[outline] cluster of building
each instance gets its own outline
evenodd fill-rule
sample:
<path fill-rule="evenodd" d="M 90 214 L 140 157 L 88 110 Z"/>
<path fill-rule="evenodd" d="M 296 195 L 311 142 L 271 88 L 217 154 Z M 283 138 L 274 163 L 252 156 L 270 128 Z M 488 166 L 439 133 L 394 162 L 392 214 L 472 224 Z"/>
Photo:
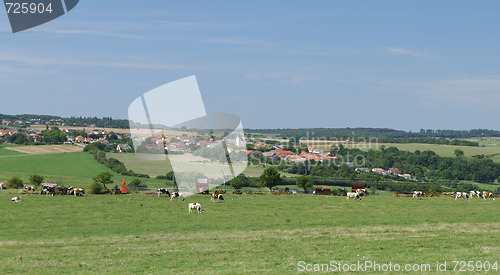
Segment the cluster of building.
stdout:
<path fill-rule="evenodd" d="M 65 126 L 66 124 L 64 123 L 62 119 L 52 119 L 49 121 L 44 121 L 40 119 L 29 119 L 28 121 L 24 121 L 18 120 L 12 121 L 4 119 L 2 119 L 1 125 L 3 126 L 16 125 L 22 125 L 26 124 L 33 125 L 48 125 Z"/>
<path fill-rule="evenodd" d="M 264 157 L 272 158 L 274 160 L 272 161 L 285 160 L 291 163 L 301 163 L 313 160 L 318 162 L 333 161 L 338 161 L 338 157 L 332 156 L 330 152 L 325 152 L 322 150 L 310 148 L 309 151 L 311 152 L 305 152 L 297 153 L 279 148 L 275 148 L 274 150 L 263 152 L 256 150 L 247 150 L 247 155 L 250 157 L 260 155 Z"/>
<path fill-rule="evenodd" d="M 360 168 L 356 168 L 355 170 L 362 173 L 367 173 L 371 171 L 372 172 L 387 176 L 390 175 L 394 175 L 405 178 L 405 179 L 412 180 L 412 176 L 409 174 L 403 173 L 397 168 L 390 168 L 387 170 L 385 170 L 381 168 L 371 168 L 373 169 L 358 167 Z"/>
<path fill-rule="evenodd" d="M 165 149 L 171 152 L 185 152 L 189 150 L 188 146 L 193 145 L 201 147 L 213 148 L 218 145 L 222 144 L 222 140 L 213 138 L 199 140 L 195 137 L 190 136 L 168 135 L 155 135 L 151 137 L 151 142 L 150 142 L 144 146 L 149 150 Z M 238 136 L 233 139 L 225 138 L 226 145 L 244 146 L 244 139 Z M 228 146 L 228 151 L 230 154 L 232 150 L 232 146 Z M 146 137 L 142 137 L 144 138 L 137 140 L 140 142 L 144 142 Z"/>

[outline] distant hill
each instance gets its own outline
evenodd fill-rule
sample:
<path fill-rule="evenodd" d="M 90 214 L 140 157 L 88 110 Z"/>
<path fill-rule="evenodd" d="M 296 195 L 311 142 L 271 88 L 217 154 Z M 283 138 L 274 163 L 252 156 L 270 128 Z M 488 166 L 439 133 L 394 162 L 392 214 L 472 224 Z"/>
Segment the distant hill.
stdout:
<path fill-rule="evenodd" d="M 95 117 L 72 117 L 66 118 L 57 116 L 47 115 L 21 114 L 23 115 L 8 115 L 0 114 L 0 121 L 2 121 L 2 127 L 11 126 L 48 125 L 63 125 L 69 126 L 90 127 L 113 128 L 129 128 L 129 121 L 125 119 L 114 119 L 110 117 L 105 117 L 101 118 Z M 4 121 L 8 121 L 9 123 L 4 123 Z"/>
<path fill-rule="evenodd" d="M 440 130 L 422 129 L 418 132 L 405 131 L 386 128 L 302 128 L 298 129 L 245 129 L 246 133 L 254 135 L 272 136 L 286 138 L 299 138 L 306 139 L 319 138 L 345 140 L 347 139 L 356 141 L 357 138 L 389 138 L 393 139 L 410 138 L 423 138 L 427 137 L 438 138 L 451 138 L 449 139 L 460 138 L 487 137 L 500 137 L 500 131 L 484 129 L 460 130 Z M 380 141 L 381 142 L 391 142 L 389 141 Z"/>
<path fill-rule="evenodd" d="M 487 137 L 500 137 L 500 131 L 485 129 L 458 130 L 432 129 L 422 129 L 417 132 L 406 131 L 387 128 L 351 128 L 308 128 L 286 129 L 245 129 L 245 132 L 254 135 L 258 135 L 288 138 L 320 138 L 346 140 L 347 139 L 353 140 L 356 138 L 392 138 L 396 139 L 405 138 L 422 138 L 426 137 L 455 139 L 460 138 Z M 67 118 L 49 115 L 36 115 L 32 114 L 10 115 L 0 114 L 0 121 L 8 121 L 10 125 L 2 124 L 3 127 L 15 125 L 23 126 L 37 124 L 59 125 L 87 127 L 116 128 L 129 128 L 129 121 L 126 119 L 114 119 L 110 117 L 105 117 L 101 118 L 95 117 L 71 117 Z M 382 142 L 392 142 L 390 141 L 379 141 Z M 17 120 L 19 124 L 14 124 Z"/>

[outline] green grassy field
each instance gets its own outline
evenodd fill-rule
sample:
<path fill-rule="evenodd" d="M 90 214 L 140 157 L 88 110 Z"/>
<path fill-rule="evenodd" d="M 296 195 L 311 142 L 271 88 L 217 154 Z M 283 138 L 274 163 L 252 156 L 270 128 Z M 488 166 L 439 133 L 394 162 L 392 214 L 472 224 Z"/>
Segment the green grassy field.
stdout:
<path fill-rule="evenodd" d="M 8 199 L 16 194 L 14 190 L 0 190 L 0 273 L 185 273 L 215 273 L 232 274 L 251 273 L 280 274 L 298 271 L 300 260 L 309 263 L 329 263 L 334 260 L 346 263 L 361 261 L 375 261 L 379 263 L 422 264 L 448 261 L 448 270 L 453 269 L 452 260 L 499 261 L 500 239 L 499 202 L 482 200 L 460 201 L 445 197 L 420 199 L 373 196 L 363 197 L 363 201 L 346 201 L 345 197 L 301 195 L 226 195 L 226 203 L 211 203 L 209 196 L 197 195 L 187 198 L 185 202 L 175 201 L 144 194 L 114 195 L 91 195 L 87 197 L 25 195 L 21 203 L 12 203 Z M 188 202 L 200 202 L 204 210 L 202 214 L 187 213 Z"/>
<path fill-rule="evenodd" d="M 11 150 L 10 150 L 0 147 L 0 157 L 8 156 L 19 155 L 23 155 L 24 153 L 19 152 Z"/>
<path fill-rule="evenodd" d="M 89 187 L 93 180 L 100 172 L 107 171 L 114 175 L 113 179 L 115 183 L 120 186 L 122 177 L 129 183 L 134 177 L 123 176 L 113 172 L 104 166 L 96 162 L 89 153 L 81 152 L 73 153 L 49 154 L 32 155 L 24 154 L 7 157 L 0 157 L 0 180 L 7 180 L 12 177 L 19 176 L 27 185 L 30 175 L 37 174 L 43 175 L 46 181 L 52 181 L 67 186 Z M 166 187 L 166 181 L 140 178 L 150 187 L 153 188 L 162 187 Z"/>
<path fill-rule="evenodd" d="M 153 177 L 160 175 L 165 175 L 170 169 L 170 164 L 168 160 L 169 159 L 165 160 L 165 155 L 158 155 L 158 160 L 150 160 L 138 158 L 135 154 L 123 153 L 107 153 L 107 158 L 114 158 L 119 160 L 124 163 L 127 168 L 139 173 L 147 174 Z M 243 173 L 247 176 L 252 177 L 257 177 L 261 175 L 265 167 L 248 166 Z M 283 175 L 289 177 L 296 177 L 297 175 L 281 172 L 279 172 Z M 149 157 L 156 157 L 153 155 L 146 155 Z"/>

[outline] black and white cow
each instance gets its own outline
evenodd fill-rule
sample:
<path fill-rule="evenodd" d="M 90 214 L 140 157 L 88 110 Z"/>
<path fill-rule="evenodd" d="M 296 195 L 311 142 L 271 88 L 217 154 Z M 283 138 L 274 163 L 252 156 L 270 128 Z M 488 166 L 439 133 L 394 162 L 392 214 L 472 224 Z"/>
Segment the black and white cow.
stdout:
<path fill-rule="evenodd" d="M 200 214 L 202 211 L 201 204 L 197 203 L 189 203 L 188 208 L 188 212 L 190 213 L 194 210 L 195 210 Z"/>
<path fill-rule="evenodd" d="M 221 194 L 211 194 L 211 202 L 215 202 L 216 199 L 218 202 L 222 202 L 220 201 L 224 202 L 224 199 Z"/>
<path fill-rule="evenodd" d="M 168 190 L 167 188 L 158 188 L 157 191 L 158 197 L 161 197 L 163 195 L 167 195 L 169 198 L 171 195 L 171 194 Z"/>
<path fill-rule="evenodd" d="M 482 196 L 480 192 L 481 191 L 470 191 L 470 197 L 471 197 L 477 196 L 477 198 L 481 198 Z"/>
<path fill-rule="evenodd" d="M 183 197 L 182 193 L 174 192 L 172 193 L 171 194 L 170 200 L 173 201 L 171 200 L 177 199 L 183 201 L 184 201 L 184 197 Z"/>
<path fill-rule="evenodd" d="M 23 188 L 25 189 L 24 190 L 28 192 L 36 192 L 35 188 L 32 186 L 27 186 Z"/>

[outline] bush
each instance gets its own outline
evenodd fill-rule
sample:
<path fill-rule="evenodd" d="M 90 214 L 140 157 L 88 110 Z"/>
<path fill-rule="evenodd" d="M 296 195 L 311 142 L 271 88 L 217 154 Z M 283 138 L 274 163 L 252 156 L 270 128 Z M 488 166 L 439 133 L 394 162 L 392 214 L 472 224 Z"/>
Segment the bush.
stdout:
<path fill-rule="evenodd" d="M 23 181 L 18 177 L 13 177 L 7 181 L 7 187 L 9 188 L 16 189 L 23 188 L 24 186 Z"/>
<path fill-rule="evenodd" d="M 36 175 L 31 175 L 29 181 L 30 179 L 31 184 L 35 185 L 33 186 L 36 187 L 37 187 L 43 182 L 44 178 L 43 176 L 39 175 L 38 175 L 34 174 Z"/>
<path fill-rule="evenodd" d="M 166 179 L 169 180 L 174 180 L 174 173 L 173 171 L 169 171 L 166 175 Z"/>
<path fill-rule="evenodd" d="M 101 182 L 95 181 L 95 182 L 91 184 L 90 189 L 90 193 L 95 194 L 102 194 L 104 191 L 104 186 Z"/>

